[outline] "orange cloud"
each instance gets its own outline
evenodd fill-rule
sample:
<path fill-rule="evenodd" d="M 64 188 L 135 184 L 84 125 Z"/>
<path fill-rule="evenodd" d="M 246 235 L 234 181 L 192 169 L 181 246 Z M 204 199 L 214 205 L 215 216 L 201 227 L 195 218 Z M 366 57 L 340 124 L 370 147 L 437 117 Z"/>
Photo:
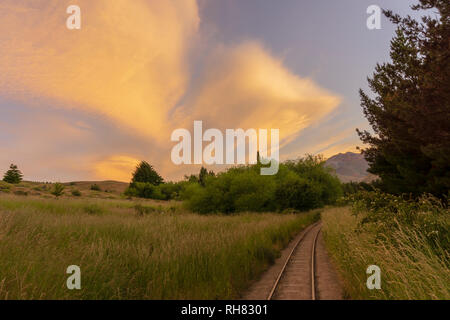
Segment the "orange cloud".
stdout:
<path fill-rule="evenodd" d="M 159 167 L 163 168 L 162 174 L 167 177 L 181 170 L 170 161 L 170 133 L 178 127 L 191 128 L 194 120 L 203 120 L 206 127 L 280 129 L 282 144 L 291 141 L 305 128 L 318 122 L 337 107 L 341 101 L 338 96 L 323 89 L 311 80 L 295 75 L 277 58 L 271 54 L 259 43 L 250 41 L 231 47 L 210 43 L 206 46 L 217 47 L 204 64 L 200 76 L 193 81 L 189 68 L 189 55 L 191 46 L 195 45 L 200 21 L 198 4 L 195 0 L 96 0 L 58 1 L 38 0 L 2 0 L 0 4 L 0 29 L 8 31 L 0 33 L 0 95 L 25 101 L 27 105 L 33 105 L 33 101 L 49 101 L 51 105 L 81 110 L 111 119 L 122 129 L 131 129 L 133 134 L 151 139 L 153 148 L 151 156 L 158 155 Z M 97 178 L 128 181 L 137 160 L 116 150 L 111 150 L 111 156 L 97 162 L 97 155 L 85 156 Z M 66 25 L 66 9 L 71 3 L 81 6 L 82 22 L 81 30 L 67 30 Z M 183 105 L 171 113 L 184 96 Z M 146 154 L 140 149 L 138 154 Z"/>
<path fill-rule="evenodd" d="M 0 7 L 0 29 L 8 31 L 0 33 L 0 93 L 29 100 L 34 96 L 55 99 L 63 102 L 68 109 L 75 107 L 105 115 L 120 124 L 135 129 L 141 134 L 157 138 L 167 129 L 167 113 L 185 91 L 188 79 L 187 64 L 187 52 L 189 43 L 199 26 L 198 8 L 195 0 L 172 1 L 122 0 L 80 0 L 76 2 L 81 7 L 82 21 L 81 30 L 68 30 L 65 25 L 67 7 L 72 1 L 34 1 L 2 0 Z"/>
<path fill-rule="evenodd" d="M 127 182 L 131 180 L 132 173 L 136 167 L 139 163 L 139 160 L 129 156 L 123 155 L 116 155 L 100 161 L 95 164 L 95 178 L 102 180 L 113 180 Z"/>
<path fill-rule="evenodd" d="M 290 72 L 279 59 L 272 56 L 258 42 L 247 42 L 235 47 L 229 48 L 222 47 L 215 52 L 206 66 L 199 85 L 195 91 L 190 94 L 190 98 L 183 109 L 178 113 L 178 117 L 185 119 L 206 121 L 210 127 L 227 128 L 253 128 L 280 129 L 280 137 L 285 143 L 291 140 L 304 128 L 320 120 L 337 107 L 340 102 L 339 97 L 321 88 L 311 80 L 299 77 Z"/>

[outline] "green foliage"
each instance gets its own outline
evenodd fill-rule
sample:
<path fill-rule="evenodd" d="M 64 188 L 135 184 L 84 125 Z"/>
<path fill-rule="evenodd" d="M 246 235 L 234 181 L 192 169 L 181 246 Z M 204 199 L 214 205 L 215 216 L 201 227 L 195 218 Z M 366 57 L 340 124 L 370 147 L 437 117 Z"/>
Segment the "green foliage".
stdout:
<path fill-rule="evenodd" d="M 131 185 L 135 184 L 136 183 L 148 183 L 156 186 L 162 183 L 163 183 L 163 179 L 154 169 L 150 164 L 144 161 L 142 161 L 136 168 L 133 174 L 133 179 L 132 177 Z"/>
<path fill-rule="evenodd" d="M 63 195 L 65 187 L 63 184 L 59 183 L 55 183 L 53 186 L 53 188 L 51 194 L 58 198 L 59 197 L 62 195 Z"/>
<path fill-rule="evenodd" d="M 200 213 L 223 213 L 227 214 L 246 211 L 261 212 L 293 210 L 307 210 L 334 203 L 342 194 L 341 184 L 337 178 L 332 175 L 330 169 L 324 167 L 324 160 L 320 157 L 308 156 L 302 159 L 281 164 L 277 175 L 271 176 L 261 176 L 260 171 L 261 164 L 236 167 L 230 169 L 216 176 L 212 171 L 208 172 L 203 166 L 198 175 L 185 176 L 185 181 L 163 183 L 156 185 L 149 182 L 132 182 L 125 192 L 125 196 L 161 200 L 185 200 L 187 208 Z"/>
<path fill-rule="evenodd" d="M 228 214 L 236 212 L 249 211 L 261 212 L 278 210 L 283 212 L 287 209 L 306 210 L 317 208 L 334 202 L 343 194 L 339 180 L 331 174 L 329 170 L 325 168 L 322 157 L 309 156 L 305 158 L 280 164 L 279 173 L 272 176 L 260 176 L 260 165 L 244 166 L 233 168 L 216 176 L 211 176 L 206 179 L 204 187 L 199 184 L 191 184 L 186 187 L 185 191 L 181 193 L 186 201 L 188 208 L 198 213 L 210 213 L 219 212 Z"/>
<path fill-rule="evenodd" d="M 135 183 L 129 186 L 126 190 L 124 194 L 129 197 L 135 197 L 151 199 L 162 200 L 170 200 L 174 199 L 179 200 L 183 200 L 186 196 L 186 189 L 187 185 L 194 184 L 199 185 L 198 182 L 193 183 L 185 181 L 175 183 L 173 182 L 163 183 L 156 186 L 150 183 Z"/>
<path fill-rule="evenodd" d="M 125 195 L 131 197 L 151 198 L 155 196 L 155 187 L 152 183 L 148 183 L 137 182 L 132 184 L 132 186 L 128 187 L 126 191 L 125 190 Z"/>
<path fill-rule="evenodd" d="M 360 217 L 360 228 L 367 226 L 375 230 L 379 238 L 389 237 L 395 229 L 402 228 L 407 228 L 422 234 L 434 250 L 437 255 L 443 255 L 450 250 L 450 221 L 449 217 L 450 211 L 445 205 L 443 201 L 430 195 L 423 195 L 416 199 L 405 199 L 402 197 L 384 193 L 378 190 L 374 191 L 361 191 L 350 196 L 350 200 L 353 204 L 353 212 Z"/>
<path fill-rule="evenodd" d="M 2 181 L 0 181 L 0 192 L 9 193 L 11 192 L 11 185 L 9 183 Z"/>
<path fill-rule="evenodd" d="M 142 161 L 136 168 L 133 174 L 133 177 L 129 187 L 126 190 L 124 194 L 129 197 L 137 197 L 150 199 L 167 200 L 172 199 L 172 197 L 176 196 L 176 192 L 177 188 L 173 186 L 173 184 L 169 183 L 162 186 L 164 182 L 161 176 L 155 171 L 151 165 L 144 161 Z"/>
<path fill-rule="evenodd" d="M 321 206 L 321 200 L 320 198 L 322 190 L 321 186 L 314 181 L 310 181 L 290 171 L 289 173 L 277 186 L 275 193 L 275 199 L 280 209 L 294 208 L 298 210 L 307 210 Z"/>
<path fill-rule="evenodd" d="M 202 166 L 198 175 L 193 174 L 189 175 L 191 176 L 185 175 L 185 180 L 192 183 L 198 183 L 202 186 L 205 186 L 206 180 L 207 178 L 211 176 L 214 177 L 215 175 L 216 174 L 212 171 L 209 171 L 208 173 L 207 169 Z"/>
<path fill-rule="evenodd" d="M 189 191 L 191 193 L 188 199 L 187 205 L 192 210 L 201 213 L 207 213 L 216 212 L 227 213 L 247 211 L 270 211 L 275 209 L 274 197 L 275 185 L 275 181 L 273 177 L 260 175 L 258 170 L 250 166 L 229 169 L 227 172 L 219 174 L 217 177 L 209 177 L 205 182 L 205 187 L 197 186 L 199 187 L 192 186 Z"/>
<path fill-rule="evenodd" d="M 291 170 L 300 176 L 312 182 L 311 187 L 315 189 L 315 191 L 319 193 L 318 206 L 335 203 L 335 202 L 342 194 L 342 188 L 341 183 L 337 177 L 332 174 L 332 169 L 324 166 L 325 161 L 322 156 L 315 156 L 309 155 L 301 159 L 286 162 L 286 166 Z"/>
<path fill-rule="evenodd" d="M 12 164 L 11 163 L 10 168 L 4 175 L 3 181 L 12 184 L 17 184 L 21 182 L 22 180 L 23 175 L 16 165 Z"/>
<path fill-rule="evenodd" d="M 82 195 L 80 191 L 78 190 L 73 190 L 71 193 L 72 195 L 76 197 L 80 197 Z"/>
<path fill-rule="evenodd" d="M 95 191 L 101 191 L 101 189 L 99 185 L 95 184 L 93 184 L 92 186 L 91 184 L 90 190 Z"/>
<path fill-rule="evenodd" d="M 159 190 L 160 191 L 156 193 L 159 195 L 161 200 L 166 200 L 177 199 L 179 196 L 180 192 L 182 189 L 182 184 L 178 183 L 168 182 L 169 183 L 164 183 L 159 185 L 155 188 Z"/>
<path fill-rule="evenodd" d="M 209 171 L 208 173 L 207 169 L 202 166 L 198 176 L 198 182 L 204 187 L 206 183 L 206 179 L 210 176 L 215 176 L 215 173 L 213 171 Z"/>
<path fill-rule="evenodd" d="M 362 182 L 354 182 L 352 181 L 347 183 L 343 183 L 342 186 L 344 196 L 348 196 L 352 194 L 356 193 L 360 191 L 373 191 L 377 189 L 381 189 L 381 184 L 379 180 L 375 180 L 370 183 Z"/>
<path fill-rule="evenodd" d="M 450 41 L 450 2 L 442 0 L 420 0 L 418 5 L 414 6 L 414 10 L 432 9 L 436 14 L 423 16 L 421 23 L 410 17 L 403 18 L 389 11 L 384 13 L 398 26 L 396 35 L 392 41 L 390 53 L 392 62 L 377 65 L 373 76 L 369 81 L 370 90 L 376 95 L 372 98 L 360 90 L 362 108 L 375 134 L 358 131 L 362 141 L 370 146 L 363 152 L 370 166 L 369 171 L 382 179 L 382 187 L 384 191 L 396 194 L 411 193 L 415 196 L 425 193 L 431 193 L 439 197 L 447 196 L 450 188 L 450 79 L 450 57 L 449 53 Z"/>
<path fill-rule="evenodd" d="M 361 227 L 360 222 L 366 216 L 362 212 L 355 216 L 348 207 L 344 208 L 334 208 L 322 211 L 321 218 L 323 225 L 322 230 L 326 247 L 337 267 L 347 296 L 352 299 L 361 300 L 377 299 L 388 300 L 446 300 L 450 299 L 449 270 L 450 253 L 448 249 L 430 244 L 427 228 L 420 227 L 416 229 L 408 225 L 403 218 L 389 220 L 389 226 L 385 226 L 381 231 L 383 221 L 364 223 Z M 382 290 L 369 290 L 366 285 L 367 276 L 364 271 L 370 263 L 379 266 L 382 271 Z M 385 214 L 379 208 L 381 217 Z"/>

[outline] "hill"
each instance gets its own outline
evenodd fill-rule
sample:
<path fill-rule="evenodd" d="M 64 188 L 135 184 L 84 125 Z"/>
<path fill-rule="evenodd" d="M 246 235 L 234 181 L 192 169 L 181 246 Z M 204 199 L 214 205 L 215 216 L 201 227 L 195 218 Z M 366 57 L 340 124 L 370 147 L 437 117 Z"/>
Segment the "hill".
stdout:
<path fill-rule="evenodd" d="M 333 168 L 336 172 L 337 177 L 343 182 L 348 182 L 352 181 L 357 182 L 369 182 L 373 181 L 377 177 L 367 172 L 368 167 L 369 167 L 367 162 L 364 158 L 362 154 L 355 153 L 351 152 L 345 153 L 340 153 L 329 158 L 326 162 L 326 166 Z"/>

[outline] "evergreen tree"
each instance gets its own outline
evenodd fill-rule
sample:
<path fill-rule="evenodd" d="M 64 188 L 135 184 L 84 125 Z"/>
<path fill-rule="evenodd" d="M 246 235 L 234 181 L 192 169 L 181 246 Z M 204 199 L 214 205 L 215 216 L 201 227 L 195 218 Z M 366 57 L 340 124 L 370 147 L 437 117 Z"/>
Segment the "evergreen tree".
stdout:
<path fill-rule="evenodd" d="M 208 177 L 208 173 L 207 169 L 202 166 L 199 173 L 199 180 L 198 178 L 200 185 L 205 186 L 205 182 L 207 175 Z"/>
<path fill-rule="evenodd" d="M 403 18 L 389 11 L 383 12 L 397 27 L 396 35 L 391 42 L 391 63 L 377 64 L 373 77 L 368 79 L 369 86 L 375 95 L 371 98 L 360 89 L 362 108 L 375 134 L 358 130 L 358 134 L 363 142 L 370 146 L 362 151 L 370 167 L 368 171 L 382 178 L 382 185 L 385 191 L 396 193 L 411 193 L 416 195 L 424 192 L 428 192 L 440 196 L 448 194 L 450 185 L 450 11 L 450 2 L 446 0 L 420 0 L 419 4 L 412 7 L 413 10 L 434 9 L 438 14 L 434 16 L 424 16 L 420 22 L 410 17 Z"/>
<path fill-rule="evenodd" d="M 53 189 L 51 193 L 53 195 L 57 198 L 64 194 L 64 192 L 65 186 L 63 184 L 59 183 L 55 183 L 53 186 Z"/>
<path fill-rule="evenodd" d="M 136 168 L 133 174 L 133 179 L 132 177 L 131 185 L 132 185 L 137 182 L 148 183 L 155 185 L 155 186 L 160 184 L 164 182 L 162 177 L 158 174 L 150 164 L 144 161 L 142 161 Z"/>
<path fill-rule="evenodd" d="M 6 183 L 16 184 L 20 183 L 22 180 L 23 175 L 16 165 L 12 164 L 11 163 L 10 168 L 4 175 L 3 181 L 8 182 Z"/>
<path fill-rule="evenodd" d="M 206 180 L 208 176 L 214 177 L 215 175 L 215 174 L 211 169 L 208 173 L 207 169 L 202 166 L 202 167 L 200 170 L 198 177 L 198 181 L 200 185 L 205 186 Z"/>

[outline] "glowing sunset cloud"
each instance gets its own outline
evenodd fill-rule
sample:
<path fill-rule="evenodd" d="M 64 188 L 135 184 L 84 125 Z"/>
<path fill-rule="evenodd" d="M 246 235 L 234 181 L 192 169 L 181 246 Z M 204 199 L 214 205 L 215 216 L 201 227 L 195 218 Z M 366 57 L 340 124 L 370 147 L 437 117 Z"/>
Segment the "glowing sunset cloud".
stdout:
<path fill-rule="evenodd" d="M 94 124 L 82 130 L 76 139 L 77 155 L 82 163 L 72 161 L 66 171 L 78 175 L 80 170 L 99 179 L 114 179 L 127 181 L 138 157 L 149 160 L 167 177 L 180 177 L 180 168 L 170 163 L 171 133 L 176 128 L 192 128 L 193 120 L 203 120 L 207 128 L 280 129 L 281 146 L 295 139 L 304 128 L 318 123 L 338 107 L 341 101 L 339 96 L 324 89 L 311 79 L 294 74 L 282 60 L 264 46 L 263 42 L 250 39 L 240 39 L 233 44 L 225 44 L 215 39 L 202 40 L 200 9 L 196 0 L 168 1 L 152 0 L 79 0 L 75 3 L 81 7 L 82 25 L 80 30 L 66 29 L 67 8 L 74 1 L 48 1 L 2 0 L 0 4 L 0 28 L 7 31 L 0 33 L 0 103 L 2 98 L 17 102 L 27 108 L 49 112 L 44 106 L 82 114 L 99 123 L 98 129 Z M 66 136 L 74 139 L 67 131 L 55 126 L 42 114 L 41 129 L 30 125 L 22 132 L 15 132 L 25 147 L 39 137 L 48 137 L 38 145 L 47 144 L 48 148 L 34 148 L 37 158 L 45 165 L 45 157 L 68 159 L 69 148 L 49 147 Z M 102 144 L 98 132 L 105 121 L 115 126 L 110 138 L 127 134 L 127 143 L 112 143 L 109 151 L 106 144 L 100 153 L 95 146 Z M 2 166 L 20 156 L 19 152 L 0 156 Z M 200 51 L 206 59 L 192 59 Z M 142 139 L 148 140 L 148 146 L 143 146 Z M 28 167 L 36 168 L 36 163 Z"/>
<path fill-rule="evenodd" d="M 130 181 L 132 173 L 136 167 L 139 163 L 139 160 L 128 156 L 113 156 L 98 162 L 95 166 L 95 176 L 99 179 L 111 179 L 119 181 Z"/>
<path fill-rule="evenodd" d="M 199 22 L 196 1 L 173 1 L 115 0 L 77 1 L 82 8 L 83 26 L 81 30 L 71 31 L 65 27 L 67 1 L 28 1 L 6 0 L 0 4 L 0 29 L 9 31 L 0 33 L 0 93 L 28 100 L 33 96 L 55 99 L 64 103 L 67 108 L 76 107 L 108 116 L 120 124 L 136 129 L 140 133 L 156 138 L 167 130 L 167 112 L 184 93 L 188 79 L 186 58 L 189 41 L 196 32 Z"/>
<path fill-rule="evenodd" d="M 280 129 L 281 139 L 287 142 L 303 129 L 321 119 L 337 107 L 340 102 L 340 98 L 322 89 L 311 80 L 299 77 L 291 73 L 280 60 L 270 55 L 258 42 L 247 42 L 237 46 L 229 48 L 221 47 L 214 52 L 205 67 L 200 79 L 200 84 L 191 93 L 184 109 L 179 114 L 180 118 L 189 119 L 204 119 L 210 127 L 229 128 L 257 128 Z"/>

